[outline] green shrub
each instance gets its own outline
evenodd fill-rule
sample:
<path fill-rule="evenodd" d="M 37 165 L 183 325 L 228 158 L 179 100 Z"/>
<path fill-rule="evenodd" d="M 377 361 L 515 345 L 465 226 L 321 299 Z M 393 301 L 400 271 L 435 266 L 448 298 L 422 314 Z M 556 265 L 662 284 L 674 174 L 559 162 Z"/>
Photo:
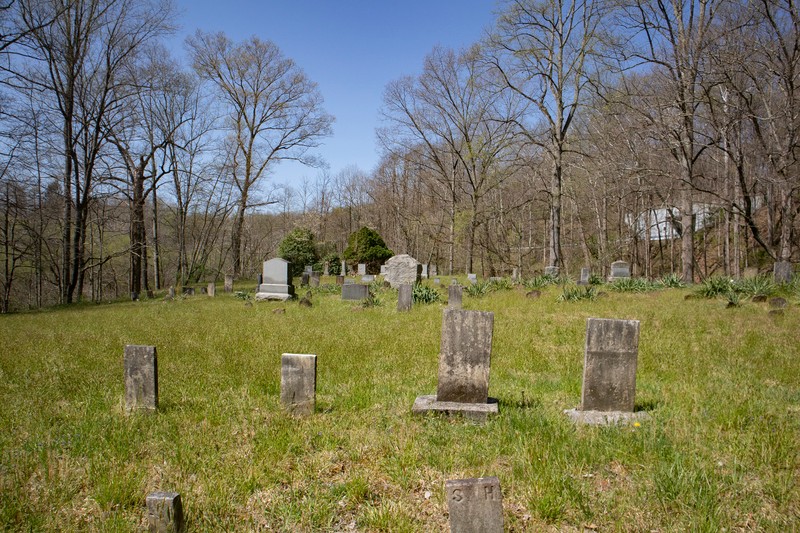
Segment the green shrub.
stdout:
<path fill-rule="evenodd" d="M 679 275 L 674 273 L 670 273 L 663 276 L 659 281 L 662 286 L 666 288 L 682 288 L 686 286 Z"/>
<path fill-rule="evenodd" d="M 412 291 L 412 299 L 415 304 L 429 304 L 437 302 L 440 300 L 440 293 L 434 288 L 418 283 L 414 283 Z"/>
<path fill-rule="evenodd" d="M 249 301 L 252 300 L 252 295 L 247 291 L 237 291 L 233 294 L 234 298 L 245 301 Z"/>
<path fill-rule="evenodd" d="M 376 231 L 367 227 L 363 227 L 357 231 L 351 234 L 348 238 L 348 245 L 343 255 L 346 260 L 355 263 L 362 263 L 366 264 L 367 274 L 378 274 L 381 265 L 395 254 L 387 247 L 382 237 Z"/>
<path fill-rule="evenodd" d="M 603 277 L 598 274 L 591 274 L 588 281 L 589 285 L 596 286 L 601 285 L 605 282 L 603 278 Z"/>
<path fill-rule="evenodd" d="M 488 294 L 491 290 L 491 284 L 487 281 L 481 281 L 479 280 L 472 284 L 468 284 L 464 287 L 464 291 L 468 296 L 478 298 L 482 297 Z"/>
<path fill-rule="evenodd" d="M 732 279 L 725 277 L 710 277 L 703 281 L 698 291 L 700 295 L 706 298 L 715 298 L 726 295 L 731 292 L 735 292 L 735 285 Z"/>
<path fill-rule="evenodd" d="M 291 263 L 290 276 L 295 277 L 300 276 L 304 270 L 305 265 L 314 265 L 318 260 L 315 246 L 313 233 L 307 228 L 298 227 L 289 232 L 280 243 L 278 250 L 278 255 Z"/>
<path fill-rule="evenodd" d="M 639 293 L 652 291 L 661 288 L 660 284 L 655 283 L 643 278 L 622 278 L 614 280 L 609 286 L 610 289 L 616 292 L 635 292 Z"/>
<path fill-rule="evenodd" d="M 530 290 L 535 289 L 540 289 L 546 286 L 556 284 L 558 283 L 558 277 L 552 275 L 544 274 L 522 281 L 525 288 Z"/>
<path fill-rule="evenodd" d="M 754 278 L 741 280 L 735 283 L 736 290 L 749 297 L 754 297 L 761 296 L 766 297 L 771 296 L 777 293 L 778 288 L 770 277 L 765 275 L 761 275 Z"/>
<path fill-rule="evenodd" d="M 561 294 L 557 299 L 557 301 L 562 302 L 569 301 L 567 302 L 586 300 L 595 300 L 597 295 L 595 287 L 590 285 L 588 286 L 566 286 Z"/>
<path fill-rule="evenodd" d="M 489 281 L 491 291 L 510 290 L 514 288 L 514 283 L 510 279 L 506 278 L 499 278 Z"/>

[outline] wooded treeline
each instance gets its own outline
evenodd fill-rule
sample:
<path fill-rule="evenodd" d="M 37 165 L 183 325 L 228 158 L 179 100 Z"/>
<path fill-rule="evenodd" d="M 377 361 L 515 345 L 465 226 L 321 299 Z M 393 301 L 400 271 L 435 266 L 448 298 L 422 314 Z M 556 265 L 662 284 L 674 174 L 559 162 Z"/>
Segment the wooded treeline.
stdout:
<path fill-rule="evenodd" d="M 524 276 L 553 265 L 570 274 L 587 265 L 602 274 L 615 259 L 631 260 L 635 275 L 654 276 L 676 271 L 687 281 L 718 274 L 738 277 L 746 266 L 765 267 L 797 257 L 798 137 L 800 130 L 800 12 L 790 0 L 616 0 L 507 0 L 482 41 L 465 50 L 434 48 L 424 60 L 420 74 L 400 78 L 386 86 L 379 137 L 382 154 L 378 167 L 367 172 L 355 166 L 331 175 L 313 153 L 334 126 L 316 84 L 270 40 L 254 37 L 238 44 L 222 34 L 197 33 L 188 39 L 186 64 L 165 48 L 162 40 L 174 30 L 175 6 L 162 0 L 11 0 L 0 5 L 1 96 L 0 101 L 0 256 L 2 260 L 0 311 L 91 299 L 96 301 L 167 286 L 219 279 L 227 273 L 252 278 L 291 228 L 311 228 L 323 253 L 343 251 L 349 234 L 365 225 L 377 229 L 391 249 L 438 265 L 441 273 L 509 274 L 516 267 Z M 302 160 L 317 177 L 290 184 L 280 184 L 280 161 Z"/>

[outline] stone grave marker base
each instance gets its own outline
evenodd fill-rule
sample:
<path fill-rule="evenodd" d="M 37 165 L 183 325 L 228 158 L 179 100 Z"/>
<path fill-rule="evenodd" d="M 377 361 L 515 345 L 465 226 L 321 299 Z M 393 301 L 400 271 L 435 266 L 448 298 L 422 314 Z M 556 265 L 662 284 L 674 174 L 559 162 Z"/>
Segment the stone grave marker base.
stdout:
<path fill-rule="evenodd" d="M 490 397 L 487 403 L 469 403 L 437 401 L 436 395 L 423 395 L 417 397 L 412 407 L 412 414 L 422 414 L 430 412 L 438 412 L 447 415 L 461 415 L 469 419 L 479 422 L 485 422 L 488 416 L 499 412 L 497 399 Z"/>
<path fill-rule="evenodd" d="M 650 419 L 650 415 L 644 411 L 633 412 L 621 411 L 600 411 L 592 410 L 582 411 L 578 409 L 568 409 L 563 411 L 575 424 L 582 425 L 601 425 L 605 426 L 612 425 L 629 425 L 638 422 L 646 421 Z"/>

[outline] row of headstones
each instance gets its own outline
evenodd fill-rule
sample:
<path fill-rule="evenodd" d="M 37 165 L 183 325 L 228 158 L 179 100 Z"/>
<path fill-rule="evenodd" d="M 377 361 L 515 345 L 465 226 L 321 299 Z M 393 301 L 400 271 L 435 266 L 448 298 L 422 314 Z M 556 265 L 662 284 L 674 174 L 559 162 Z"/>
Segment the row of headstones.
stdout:
<path fill-rule="evenodd" d="M 206 294 L 211 297 L 215 297 L 216 293 L 216 282 L 211 282 L 205 287 L 201 288 L 201 293 Z M 224 292 L 229 293 L 233 291 L 233 275 L 226 275 L 224 281 Z M 182 294 L 189 296 L 195 295 L 196 291 L 195 287 L 187 286 L 182 287 Z M 175 287 L 171 285 L 168 289 L 168 298 L 173 299 L 175 298 Z M 135 292 L 131 292 L 131 298 L 134 302 L 139 299 L 139 294 Z M 153 290 L 147 290 L 147 297 L 152 300 L 155 296 Z"/>
<path fill-rule="evenodd" d="M 498 477 L 446 480 L 445 489 L 448 506 L 450 532 L 455 533 L 503 533 L 504 527 L 501 487 Z M 153 492 L 146 497 L 149 531 L 161 533 L 179 533 L 185 530 L 182 501 L 179 492 Z"/>

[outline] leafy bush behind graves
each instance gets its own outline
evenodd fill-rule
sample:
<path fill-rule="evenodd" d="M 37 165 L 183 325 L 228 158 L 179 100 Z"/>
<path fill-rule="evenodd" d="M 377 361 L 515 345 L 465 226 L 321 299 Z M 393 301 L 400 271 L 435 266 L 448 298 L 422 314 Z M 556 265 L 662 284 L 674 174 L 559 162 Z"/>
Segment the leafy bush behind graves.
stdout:
<path fill-rule="evenodd" d="M 290 277 L 296 277 L 302 274 L 306 265 L 312 265 L 316 263 L 318 258 L 314 241 L 314 236 L 310 229 L 299 227 L 294 229 L 286 235 L 279 245 L 278 252 L 279 257 L 289 261 L 291 265 L 290 272 Z"/>
<path fill-rule="evenodd" d="M 420 283 L 414 283 L 412 291 L 412 299 L 415 304 L 431 304 L 440 301 L 441 295 L 436 289 Z"/>
<path fill-rule="evenodd" d="M 766 297 L 774 295 L 778 292 L 778 288 L 771 278 L 766 275 L 760 275 L 750 279 L 738 280 L 735 284 L 736 290 L 749 297 Z"/>
<path fill-rule="evenodd" d="M 380 269 L 380 265 L 393 256 L 393 252 L 387 247 L 385 242 L 378 232 L 365 226 L 353 233 L 348 238 L 348 245 L 343 254 L 344 258 L 353 263 L 362 263 L 366 265 L 367 274 L 378 274 Z"/>

